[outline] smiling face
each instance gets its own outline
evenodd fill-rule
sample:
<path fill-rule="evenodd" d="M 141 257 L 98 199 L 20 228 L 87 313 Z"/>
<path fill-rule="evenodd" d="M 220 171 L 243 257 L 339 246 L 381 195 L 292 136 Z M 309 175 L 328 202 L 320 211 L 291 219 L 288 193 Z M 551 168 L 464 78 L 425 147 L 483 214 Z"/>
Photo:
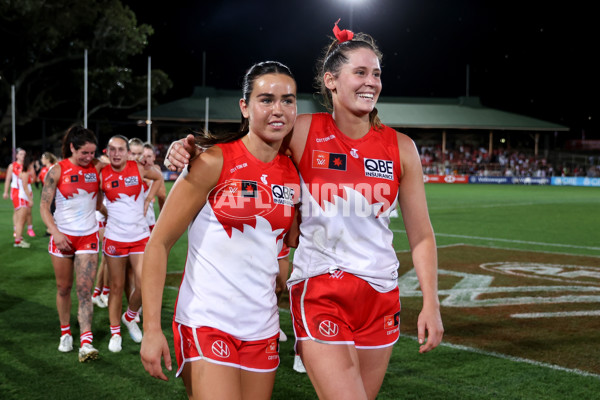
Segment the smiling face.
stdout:
<path fill-rule="evenodd" d="M 116 137 L 110 138 L 107 148 L 107 154 L 110 160 L 111 165 L 114 169 L 118 170 L 122 169 L 125 165 L 128 159 L 128 153 L 127 142 L 123 139 Z"/>
<path fill-rule="evenodd" d="M 343 112 L 344 109 L 354 114 L 360 116 L 368 115 L 374 108 L 382 89 L 381 76 L 381 69 L 378 57 L 372 50 L 365 48 L 359 48 L 348 53 L 348 62 L 343 64 L 336 76 L 331 72 L 326 72 L 323 79 L 327 88 L 331 91 L 334 109 L 335 113 Z"/>
<path fill-rule="evenodd" d="M 141 161 L 143 152 L 143 145 L 131 144 L 130 147 L 128 159 L 131 160 L 137 161 Z"/>
<path fill-rule="evenodd" d="M 249 120 L 249 127 L 250 133 L 257 135 L 264 141 L 269 143 L 282 141 L 283 139 L 291 130 L 295 121 L 297 112 L 296 103 L 296 84 L 293 78 L 287 75 L 278 73 L 269 73 L 256 78 L 248 101 L 240 99 L 240 108 L 243 116 Z"/>
<path fill-rule="evenodd" d="M 146 165 L 154 165 L 155 159 L 155 154 L 153 150 L 149 148 L 144 147 L 143 152 L 143 158 L 145 162 Z"/>

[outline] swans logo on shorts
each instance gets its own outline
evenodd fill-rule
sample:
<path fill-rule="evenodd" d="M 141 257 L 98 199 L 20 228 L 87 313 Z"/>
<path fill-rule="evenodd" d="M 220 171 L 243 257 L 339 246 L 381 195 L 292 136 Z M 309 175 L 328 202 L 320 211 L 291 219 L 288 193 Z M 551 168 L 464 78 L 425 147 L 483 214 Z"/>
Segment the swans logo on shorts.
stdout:
<path fill-rule="evenodd" d="M 278 353 L 278 339 L 276 338 L 274 339 L 269 339 L 268 342 L 266 349 L 266 353 L 269 354 L 274 354 Z"/>
<path fill-rule="evenodd" d="M 398 327 L 400 322 L 400 312 L 398 312 L 393 315 L 384 316 L 384 329 L 388 330 L 391 329 Z"/>
<path fill-rule="evenodd" d="M 319 332 L 324 336 L 328 337 L 332 337 L 336 336 L 339 332 L 339 328 L 338 325 L 328 320 L 324 320 L 326 321 L 322 321 L 319 325 Z"/>
<path fill-rule="evenodd" d="M 221 340 L 214 341 L 211 347 L 212 353 L 221 358 L 228 358 L 230 355 L 230 350 L 227 344 Z"/>
<path fill-rule="evenodd" d="M 106 250 L 107 252 L 107 253 L 111 254 L 115 254 L 116 250 L 115 246 L 111 245 L 109 245 Z"/>

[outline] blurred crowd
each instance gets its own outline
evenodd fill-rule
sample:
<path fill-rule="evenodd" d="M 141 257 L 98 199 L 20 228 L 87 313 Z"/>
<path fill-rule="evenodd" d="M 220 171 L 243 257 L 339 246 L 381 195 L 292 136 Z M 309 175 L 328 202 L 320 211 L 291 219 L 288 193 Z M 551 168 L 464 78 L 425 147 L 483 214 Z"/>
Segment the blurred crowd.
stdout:
<path fill-rule="evenodd" d="M 440 175 L 466 175 L 489 176 L 540 177 L 562 176 L 577 177 L 600 177 L 600 157 L 589 156 L 584 158 L 583 163 L 580 156 L 577 161 L 569 160 L 550 161 L 547 157 L 536 157 L 533 153 L 522 151 L 502 149 L 496 149 L 490 154 L 488 150 L 482 147 L 478 148 L 467 146 L 459 146 L 455 149 L 442 152 L 441 146 L 422 146 L 420 152 L 422 165 L 425 174 Z"/>

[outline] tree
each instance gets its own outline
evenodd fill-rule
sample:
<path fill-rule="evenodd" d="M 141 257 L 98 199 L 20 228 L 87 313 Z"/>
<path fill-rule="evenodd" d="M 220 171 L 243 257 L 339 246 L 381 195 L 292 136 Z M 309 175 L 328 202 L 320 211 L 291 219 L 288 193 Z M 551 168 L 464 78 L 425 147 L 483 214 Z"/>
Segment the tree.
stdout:
<path fill-rule="evenodd" d="M 9 134 L 11 124 L 11 110 L 10 87 L 15 84 L 16 100 L 16 124 L 23 125 L 54 110 L 68 113 L 69 118 L 78 119 L 83 116 L 83 90 L 84 50 L 88 49 L 88 117 L 104 108 L 129 109 L 147 102 L 147 76 L 136 75 L 129 66 L 132 58 L 142 53 L 154 31 L 151 26 L 144 24 L 138 25 L 135 14 L 119 0 L 0 0 L 0 41 L 2 45 L 0 56 L 0 137 Z M 164 94 L 173 84 L 162 70 L 152 70 L 152 94 Z"/>

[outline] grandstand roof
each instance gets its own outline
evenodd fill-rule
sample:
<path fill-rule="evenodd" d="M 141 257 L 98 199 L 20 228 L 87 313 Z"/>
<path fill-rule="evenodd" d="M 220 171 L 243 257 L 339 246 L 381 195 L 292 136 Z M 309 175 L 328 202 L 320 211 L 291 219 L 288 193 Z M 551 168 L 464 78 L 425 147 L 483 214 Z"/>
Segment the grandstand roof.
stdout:
<path fill-rule="evenodd" d="M 383 97 L 378 99 L 377 108 L 383 124 L 396 128 L 411 128 L 481 130 L 549 131 L 569 131 L 568 127 L 546 121 L 482 106 L 478 97 L 440 98 L 423 98 Z M 152 121 L 166 121 L 195 122 L 204 121 L 206 117 L 206 100 L 208 97 L 209 122 L 226 123 L 236 123 L 240 121 L 239 99 L 241 93 L 237 90 L 225 90 L 212 87 L 196 87 L 191 96 L 154 107 L 151 111 Z M 298 114 L 325 111 L 316 95 L 300 93 L 298 97 Z M 142 111 L 129 115 L 133 119 L 146 119 L 146 113 Z"/>

